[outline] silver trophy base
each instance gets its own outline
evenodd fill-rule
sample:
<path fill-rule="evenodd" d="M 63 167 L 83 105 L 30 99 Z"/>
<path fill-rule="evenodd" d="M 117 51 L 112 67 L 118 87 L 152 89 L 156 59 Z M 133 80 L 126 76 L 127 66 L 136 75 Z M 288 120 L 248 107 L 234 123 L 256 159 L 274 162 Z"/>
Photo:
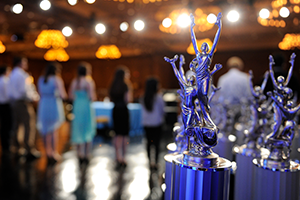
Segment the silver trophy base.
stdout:
<path fill-rule="evenodd" d="M 290 161 L 287 168 L 287 162 L 269 161 L 271 160 L 264 159 L 260 159 L 254 159 L 253 162 L 255 164 L 254 173 L 254 186 L 253 199 L 258 200 L 263 200 L 270 199 L 275 200 L 288 199 L 299 200 L 300 198 L 299 184 L 300 172 L 300 166 L 297 162 Z"/>
<path fill-rule="evenodd" d="M 172 166 L 171 191 L 171 195 L 170 199 L 175 200 L 204 200 L 208 199 L 213 200 L 227 200 L 229 197 L 230 174 L 230 170 L 232 165 L 231 162 L 226 159 L 218 157 L 217 153 L 209 156 L 211 157 L 199 157 L 195 156 L 193 159 L 191 155 L 185 154 L 177 154 L 173 160 Z M 211 165 L 210 168 L 206 166 Z"/>
<path fill-rule="evenodd" d="M 234 199 L 237 200 L 250 200 L 254 199 L 253 196 L 253 192 L 254 184 L 253 186 L 254 178 L 254 170 L 255 166 L 252 162 L 254 158 L 259 158 L 263 155 L 264 155 L 268 154 L 268 150 L 263 148 L 257 149 L 248 149 L 246 145 L 243 145 L 239 147 L 234 147 L 234 153 L 236 154 L 236 158 L 237 168 L 235 172 L 235 178 Z"/>
<path fill-rule="evenodd" d="M 165 162 L 165 180 L 166 188 L 164 194 L 164 199 L 167 200 L 171 200 L 171 185 L 172 169 L 172 162 L 178 154 L 179 153 L 171 153 L 164 156 Z"/>

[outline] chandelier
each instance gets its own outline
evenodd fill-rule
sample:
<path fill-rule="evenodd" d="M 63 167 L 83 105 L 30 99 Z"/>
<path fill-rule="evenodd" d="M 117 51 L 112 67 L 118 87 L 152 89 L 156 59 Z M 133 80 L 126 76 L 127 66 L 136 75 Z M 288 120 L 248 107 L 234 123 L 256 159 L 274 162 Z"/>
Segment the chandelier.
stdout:
<path fill-rule="evenodd" d="M 121 53 L 116 45 L 101 45 L 98 49 L 96 53 L 96 57 L 100 59 L 117 59 L 121 57 Z"/>
<path fill-rule="evenodd" d="M 289 3 L 288 0 L 273 0 L 271 3 L 272 11 L 270 12 L 265 9 L 266 13 L 267 13 L 265 17 L 263 17 L 259 16 L 257 19 L 260 24 L 264 26 L 282 27 L 282 28 L 286 26 L 286 22 L 285 22 L 284 18 L 286 18 L 293 12 L 299 14 L 300 12 L 300 0 L 289 0 Z M 295 24 L 295 19 L 294 22 Z"/>
<path fill-rule="evenodd" d="M 63 48 L 59 48 L 57 49 L 51 48 L 53 49 L 50 49 L 45 53 L 44 58 L 45 60 L 50 61 L 56 61 L 56 60 L 60 62 L 64 62 L 69 60 L 69 56 Z"/>
<path fill-rule="evenodd" d="M 5 52 L 6 48 L 2 42 L 1 40 L 0 43 L 0 53 L 1 53 Z"/>
<path fill-rule="evenodd" d="M 36 40 L 35 41 L 35 46 L 45 49 L 49 49 L 44 56 L 45 60 L 52 61 L 58 60 L 59 62 L 66 61 L 70 58 L 64 49 L 65 48 L 69 45 L 61 31 L 57 30 L 43 30 L 38 36 Z"/>
<path fill-rule="evenodd" d="M 169 19 L 170 23 L 170 25 L 169 26 L 165 26 L 162 24 L 160 24 L 159 28 L 162 32 L 174 34 L 180 33 L 183 29 L 179 26 L 177 25 L 178 21 L 179 18 L 183 15 L 189 16 L 190 11 L 188 9 L 184 8 L 180 9 L 179 9 L 172 11 L 166 19 Z M 204 13 L 202 9 L 198 8 L 195 11 L 194 15 L 195 23 L 195 31 L 205 32 L 213 28 L 214 24 L 214 22 L 212 23 L 208 22 L 207 19 L 208 15 L 205 13 Z M 190 24 L 188 18 L 187 21 L 184 22 L 189 25 Z"/>
<path fill-rule="evenodd" d="M 206 39 L 197 40 L 197 46 L 200 47 L 205 41 L 208 45 L 210 50 L 210 46 L 211 47 L 213 43 L 212 42 L 209 38 L 204 38 Z M 195 55 L 195 53 L 194 48 L 192 43 L 190 43 L 189 47 L 187 49 L 187 53 L 192 54 L 190 55 Z"/>
<path fill-rule="evenodd" d="M 296 48 L 300 49 L 300 34 L 286 34 L 281 42 L 279 43 L 278 47 L 282 50 L 291 50 L 295 48 Z"/>

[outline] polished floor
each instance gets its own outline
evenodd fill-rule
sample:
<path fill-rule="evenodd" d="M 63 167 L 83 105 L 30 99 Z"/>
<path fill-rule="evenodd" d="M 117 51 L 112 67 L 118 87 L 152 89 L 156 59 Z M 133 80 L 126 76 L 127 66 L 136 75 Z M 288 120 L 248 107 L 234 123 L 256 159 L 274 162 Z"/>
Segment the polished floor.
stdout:
<path fill-rule="evenodd" d="M 43 154 L 42 158 L 32 161 L 27 161 L 22 158 L 17 158 L 12 155 L 1 156 L 0 169 L 0 199 L 3 200 L 100 200 L 148 200 L 158 200 L 163 199 L 163 191 L 161 186 L 163 183 L 163 175 L 165 166 L 163 157 L 167 152 L 166 146 L 172 139 L 172 133 L 168 131 L 164 131 L 164 136 L 161 143 L 161 149 L 159 161 L 159 166 L 157 170 L 151 170 L 145 146 L 145 139 L 140 136 L 131 138 L 127 151 L 126 157 L 127 163 L 127 167 L 117 168 L 115 161 L 115 152 L 110 138 L 106 137 L 98 136 L 94 140 L 93 155 L 89 163 L 80 164 L 76 156 L 76 152 L 69 143 L 69 123 L 64 124 L 59 133 L 59 140 L 58 149 L 63 158 L 61 162 L 54 164 L 48 164 L 40 138 L 37 139 L 37 147 Z"/>

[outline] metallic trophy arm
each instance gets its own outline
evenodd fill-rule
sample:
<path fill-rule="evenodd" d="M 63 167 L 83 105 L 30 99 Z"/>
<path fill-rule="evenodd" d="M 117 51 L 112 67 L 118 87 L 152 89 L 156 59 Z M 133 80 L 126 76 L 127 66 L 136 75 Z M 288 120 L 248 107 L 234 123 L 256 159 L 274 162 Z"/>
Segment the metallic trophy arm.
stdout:
<path fill-rule="evenodd" d="M 272 56 L 271 54 L 269 57 L 269 70 L 271 78 L 273 85 L 274 87 L 275 85 L 277 90 L 278 86 L 278 85 L 276 81 L 273 69 L 273 68 L 274 63 L 275 65 L 274 60 Z"/>
<path fill-rule="evenodd" d="M 198 55 L 200 53 L 198 49 L 197 42 L 195 34 L 194 29 L 193 29 L 195 25 L 195 21 L 193 20 L 195 20 L 193 14 L 190 14 L 191 24 L 191 38 L 194 50 L 196 55 Z"/>
<path fill-rule="evenodd" d="M 187 82 L 184 71 L 183 66 L 185 63 L 185 59 L 183 55 L 180 55 L 180 56 L 179 71 L 182 78 L 185 82 Z"/>
<path fill-rule="evenodd" d="M 213 44 L 209 54 L 209 57 L 212 57 L 213 55 L 218 42 L 221 34 L 222 23 L 221 20 L 222 15 L 220 12 L 217 17 L 216 23 L 215 24 L 219 27 L 217 32 L 215 36 Z"/>
<path fill-rule="evenodd" d="M 211 72 L 211 76 L 216 72 L 222 68 L 222 64 L 215 64 L 215 65 L 212 71 Z"/>
<path fill-rule="evenodd" d="M 266 71 L 264 75 L 264 79 L 261 86 L 261 89 L 263 92 L 266 86 L 269 75 L 269 71 Z"/>
<path fill-rule="evenodd" d="M 186 84 L 186 83 L 183 78 L 182 78 L 180 73 L 177 68 L 175 62 L 177 61 L 178 57 L 178 55 L 175 55 L 173 59 L 170 59 L 166 57 L 164 57 L 165 61 L 169 62 L 172 66 L 174 71 L 174 73 L 178 80 L 182 88 L 185 88 Z"/>
<path fill-rule="evenodd" d="M 253 74 L 252 70 L 249 70 L 249 83 L 251 92 L 254 97 L 257 98 L 259 97 L 259 94 L 258 94 L 254 91 L 253 82 L 252 83 L 253 78 Z"/>
<path fill-rule="evenodd" d="M 291 65 L 289 70 L 288 75 L 284 84 L 284 86 L 287 86 L 292 76 L 293 69 L 294 65 L 294 60 L 296 56 L 296 55 L 297 54 L 293 53 L 290 58 L 290 61 L 289 61 Z"/>

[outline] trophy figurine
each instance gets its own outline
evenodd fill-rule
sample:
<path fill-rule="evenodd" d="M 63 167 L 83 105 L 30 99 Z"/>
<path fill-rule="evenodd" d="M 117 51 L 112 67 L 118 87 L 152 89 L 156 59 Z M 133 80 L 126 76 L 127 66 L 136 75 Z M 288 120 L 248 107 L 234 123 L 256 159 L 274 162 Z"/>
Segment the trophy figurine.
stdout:
<path fill-rule="evenodd" d="M 269 57 L 269 70 L 273 85 L 274 90 L 267 93 L 267 94 L 273 101 L 272 105 L 274 113 L 274 122 L 271 133 L 266 136 L 265 141 L 265 148 L 268 149 L 268 154 L 259 158 L 254 159 L 253 162 L 256 166 L 254 171 L 255 175 L 255 179 L 254 183 L 255 187 L 254 192 L 254 199 L 260 200 L 266 197 L 270 199 L 299 199 L 299 185 L 300 165 L 297 163 L 291 160 L 290 156 L 292 141 L 294 137 L 296 124 L 294 120 L 295 117 L 300 108 L 300 104 L 295 107 L 292 99 L 293 91 L 287 86 L 292 75 L 295 56 L 294 52 L 289 60 L 291 65 L 286 79 L 282 76 L 275 78 L 273 70 L 274 61 L 272 56 Z"/>
<path fill-rule="evenodd" d="M 179 69 L 176 68 L 177 54 L 172 59 L 165 57 L 165 60 L 170 63 L 177 78 L 180 86 L 179 94 L 181 98 L 181 103 L 182 119 L 184 127 L 184 133 L 188 140 L 187 150 L 182 153 L 175 156 L 172 162 L 172 171 L 170 199 L 174 200 L 195 199 L 203 199 L 224 200 L 229 198 L 229 178 L 231 166 L 231 162 L 220 157 L 212 151 L 212 148 L 217 145 L 219 128 L 214 123 L 210 116 L 210 108 L 209 103 L 213 95 L 218 89 L 211 84 L 211 79 L 214 73 L 223 67 L 217 63 L 211 71 L 210 67 L 213 55 L 221 33 L 221 13 L 219 13 L 215 24 L 219 27 L 215 36 L 213 44 L 210 50 L 208 44 L 204 42 L 201 46 L 201 51 L 198 50 L 194 29 L 195 24 L 193 15 L 191 15 L 191 37 L 196 56 L 189 65 L 189 70 L 185 73 L 183 67 L 183 56 L 180 57 L 180 62 Z"/>
<path fill-rule="evenodd" d="M 266 97 L 263 92 L 265 88 L 267 81 L 269 77 L 269 73 L 267 70 L 264 75 L 264 79 L 261 86 L 253 86 L 252 80 L 253 78 L 253 72 L 250 70 L 249 72 L 250 78 L 249 82 L 252 95 L 252 103 L 250 106 L 251 113 L 250 120 L 251 121 L 249 129 L 244 131 L 245 137 L 243 145 L 234 147 L 234 151 L 236 155 L 237 168 L 235 172 L 235 191 L 234 198 L 237 200 L 241 199 L 248 200 L 253 199 L 253 179 L 254 167 L 251 161 L 255 158 L 260 158 L 267 153 L 266 149 L 262 148 L 265 135 L 269 130 L 268 127 L 270 121 L 271 100 Z"/>

